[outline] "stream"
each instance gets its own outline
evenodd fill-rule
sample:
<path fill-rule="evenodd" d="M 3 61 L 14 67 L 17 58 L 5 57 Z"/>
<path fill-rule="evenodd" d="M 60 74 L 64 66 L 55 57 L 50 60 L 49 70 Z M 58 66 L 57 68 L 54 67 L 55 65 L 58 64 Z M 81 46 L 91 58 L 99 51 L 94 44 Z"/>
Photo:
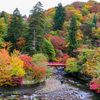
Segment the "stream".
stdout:
<path fill-rule="evenodd" d="M 70 75 L 65 72 L 64 73 L 64 69 L 59 67 L 58 69 L 54 68 L 51 68 L 53 73 L 53 74 L 48 80 L 47 78 L 45 82 L 38 83 L 34 85 L 23 85 L 16 87 L 8 88 L 4 89 L 6 88 L 0 88 L 0 100 L 100 100 L 100 94 L 98 94 L 94 91 L 90 91 L 88 85 L 88 83 L 86 82 L 84 82 L 71 75 Z"/>

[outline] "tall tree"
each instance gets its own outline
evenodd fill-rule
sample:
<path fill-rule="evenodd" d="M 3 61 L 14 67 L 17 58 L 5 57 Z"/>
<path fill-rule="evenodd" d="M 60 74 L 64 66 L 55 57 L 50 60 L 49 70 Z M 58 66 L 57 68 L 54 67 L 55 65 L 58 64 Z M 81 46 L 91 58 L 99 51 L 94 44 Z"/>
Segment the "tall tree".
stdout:
<path fill-rule="evenodd" d="M 44 32 L 43 34 L 44 29 L 43 31 L 44 25 L 44 18 L 45 20 L 44 13 L 42 7 L 42 6 L 41 2 L 38 2 L 33 8 L 31 11 L 32 15 L 31 13 L 31 17 L 29 21 L 29 31 L 28 38 L 29 36 L 28 41 L 30 45 L 29 46 L 31 47 L 28 47 L 32 50 L 40 51 L 43 41 Z"/>
<path fill-rule="evenodd" d="M 13 45 L 13 48 L 16 48 L 16 42 L 19 37 L 21 37 L 23 32 L 22 33 L 23 29 L 23 25 L 22 21 L 23 21 L 20 13 L 18 9 L 16 8 L 13 13 L 10 24 L 9 23 L 8 30 L 8 34 L 7 32 L 8 35 L 8 39 L 7 37 L 8 41 L 11 41 Z"/>
<path fill-rule="evenodd" d="M 54 17 L 55 29 L 60 30 L 62 29 L 62 25 L 65 20 L 66 16 L 65 8 L 61 6 L 63 5 L 61 4 L 60 2 L 56 8 L 55 16 Z"/>
<path fill-rule="evenodd" d="M 75 56 L 73 55 L 73 51 L 75 48 L 76 50 L 78 46 L 77 42 L 77 38 L 76 40 L 77 36 L 77 31 L 78 29 L 76 19 L 73 15 L 72 17 L 70 25 L 70 28 L 68 38 L 68 40 L 70 43 L 68 47 L 68 52 L 71 57 Z"/>
<path fill-rule="evenodd" d="M 93 22 L 95 25 L 96 28 L 97 19 L 96 15 L 94 15 L 93 18 Z"/>

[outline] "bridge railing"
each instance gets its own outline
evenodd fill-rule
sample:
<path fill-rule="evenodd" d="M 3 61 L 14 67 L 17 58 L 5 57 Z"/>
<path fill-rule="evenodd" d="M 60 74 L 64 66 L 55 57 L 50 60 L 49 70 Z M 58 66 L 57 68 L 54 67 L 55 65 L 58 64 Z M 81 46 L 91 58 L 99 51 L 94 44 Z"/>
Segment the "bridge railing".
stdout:
<path fill-rule="evenodd" d="M 46 66 L 52 66 L 61 67 L 65 67 L 67 65 L 65 63 L 61 63 L 53 62 L 54 63 L 51 62 L 46 64 L 48 65 Z"/>

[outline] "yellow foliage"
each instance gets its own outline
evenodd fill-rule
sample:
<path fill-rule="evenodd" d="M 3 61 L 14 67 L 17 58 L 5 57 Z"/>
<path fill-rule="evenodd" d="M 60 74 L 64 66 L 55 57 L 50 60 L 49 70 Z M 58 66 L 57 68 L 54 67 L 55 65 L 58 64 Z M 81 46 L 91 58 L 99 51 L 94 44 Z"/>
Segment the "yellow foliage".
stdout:
<path fill-rule="evenodd" d="M 81 26 L 81 22 L 77 20 L 77 23 L 76 23 L 79 28 Z"/>
<path fill-rule="evenodd" d="M 14 57 L 19 57 L 20 53 L 18 50 L 14 50 L 12 54 L 11 53 L 11 57 L 16 58 Z"/>
<path fill-rule="evenodd" d="M 72 10 L 76 9 L 72 6 L 70 7 L 65 7 L 65 10 Z"/>
<path fill-rule="evenodd" d="M 77 40 L 80 45 L 81 45 L 82 41 L 82 39 L 83 35 L 81 30 L 78 30 L 77 33 Z"/>
<path fill-rule="evenodd" d="M 95 36 L 99 38 L 100 38 L 100 29 L 99 27 L 96 31 Z"/>
<path fill-rule="evenodd" d="M 22 60 L 20 59 L 19 55 L 19 51 L 18 50 L 14 50 L 12 54 L 11 55 L 11 64 L 13 71 L 12 69 L 12 73 L 13 75 L 24 76 L 25 72 L 25 70 L 23 68 L 23 64 L 24 64 Z"/>
<path fill-rule="evenodd" d="M 80 10 L 72 9 L 74 10 L 70 10 L 73 11 L 75 13 L 80 14 L 81 13 Z"/>
<path fill-rule="evenodd" d="M 65 46 L 66 47 L 68 47 L 70 43 L 69 41 Z"/>
<path fill-rule="evenodd" d="M 85 5 L 86 6 L 83 8 L 89 9 L 87 8 L 92 8 L 92 6 L 90 5 Z"/>
<path fill-rule="evenodd" d="M 47 11 L 54 11 L 55 9 L 56 8 L 51 8 Z"/>
<path fill-rule="evenodd" d="M 25 72 L 25 70 L 23 68 L 23 61 L 18 57 L 12 57 L 11 62 L 12 69 L 12 73 L 13 75 L 24 76 Z"/>

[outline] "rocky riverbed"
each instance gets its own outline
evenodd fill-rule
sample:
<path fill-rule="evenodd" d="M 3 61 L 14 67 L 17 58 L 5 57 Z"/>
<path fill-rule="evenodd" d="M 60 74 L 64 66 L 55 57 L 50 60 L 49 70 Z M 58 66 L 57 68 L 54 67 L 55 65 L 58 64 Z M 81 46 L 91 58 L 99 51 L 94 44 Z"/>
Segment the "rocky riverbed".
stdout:
<path fill-rule="evenodd" d="M 58 80 L 54 78 L 50 78 L 46 80 L 46 84 L 45 87 L 35 92 L 36 94 L 41 95 L 40 97 L 44 98 L 41 100 L 86 100 L 84 99 L 88 100 L 92 100 L 91 97 L 93 94 L 91 93 L 87 93 L 78 89 L 78 88 L 73 87 L 73 89 L 70 85 L 69 87 L 69 84 L 63 84 Z"/>
<path fill-rule="evenodd" d="M 42 85 L 42 88 L 41 85 L 40 86 L 41 88 L 36 88 L 36 86 L 34 91 L 34 88 L 29 88 L 27 92 L 27 89 L 22 90 L 24 89 L 22 87 L 21 92 L 24 91 L 23 93 L 20 93 L 20 90 L 17 90 L 18 93 L 10 94 L 0 94 L 0 98 L 1 96 L 0 100 L 100 100 L 100 97 L 95 97 L 93 92 L 90 91 L 83 88 L 85 87 L 84 84 L 78 84 L 80 83 L 72 79 L 66 77 L 66 75 L 64 78 L 64 76 L 66 73 L 61 69 L 54 69 L 53 67 L 52 72 L 54 73 L 50 78 L 45 80 L 45 85 Z M 72 84 L 76 84 L 76 86 L 74 85 Z"/>

